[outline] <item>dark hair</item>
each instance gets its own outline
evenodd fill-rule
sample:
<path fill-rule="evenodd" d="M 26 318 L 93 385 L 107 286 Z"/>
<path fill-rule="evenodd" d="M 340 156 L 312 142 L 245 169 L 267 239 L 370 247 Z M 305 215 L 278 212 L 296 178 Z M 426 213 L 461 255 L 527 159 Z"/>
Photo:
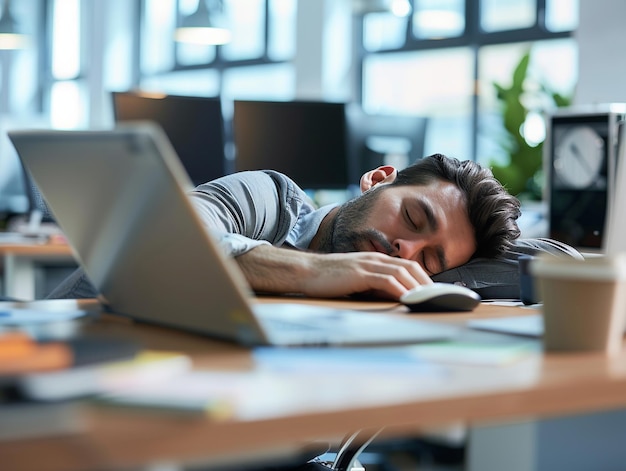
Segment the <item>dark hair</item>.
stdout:
<path fill-rule="evenodd" d="M 476 237 L 477 247 L 473 257 L 485 257 L 492 258 L 501 255 L 508 250 L 521 234 L 516 221 L 520 214 L 520 203 L 518 199 L 507 192 L 500 182 L 495 179 L 491 171 L 472 161 L 463 161 L 440 154 L 435 154 L 421 159 L 410 166 L 398 172 L 397 179 L 390 185 L 426 185 L 436 180 L 442 180 L 451 182 L 457 185 L 465 195 L 470 222 L 474 228 Z"/>

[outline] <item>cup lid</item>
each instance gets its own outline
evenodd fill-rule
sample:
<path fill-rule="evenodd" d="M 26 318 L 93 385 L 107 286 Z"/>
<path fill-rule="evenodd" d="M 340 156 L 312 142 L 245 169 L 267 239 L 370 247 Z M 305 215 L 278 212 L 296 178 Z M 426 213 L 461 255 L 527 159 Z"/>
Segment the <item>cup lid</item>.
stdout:
<path fill-rule="evenodd" d="M 549 277 L 602 280 L 626 280 L 626 253 L 621 253 L 610 256 L 600 256 L 587 258 L 583 260 L 570 257 L 562 256 L 547 255 L 543 254 L 537 257 L 531 262 L 530 269 L 531 274 L 536 276 Z"/>

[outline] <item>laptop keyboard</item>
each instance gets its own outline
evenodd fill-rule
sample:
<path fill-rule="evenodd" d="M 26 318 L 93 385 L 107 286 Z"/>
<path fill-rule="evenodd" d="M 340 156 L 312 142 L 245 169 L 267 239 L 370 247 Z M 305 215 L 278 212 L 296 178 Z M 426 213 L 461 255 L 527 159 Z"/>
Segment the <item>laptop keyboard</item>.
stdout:
<path fill-rule="evenodd" d="M 319 325 L 307 322 L 298 322 L 291 320 L 281 318 L 277 318 L 269 316 L 260 316 L 260 321 L 265 328 L 272 329 L 279 329 L 282 331 L 290 331 L 315 330 L 321 330 Z"/>
<path fill-rule="evenodd" d="M 270 303 L 253 305 L 255 314 L 272 343 L 283 345 L 318 345 L 411 343 L 446 339 L 457 335 L 459 329 L 431 322 L 400 318 L 378 313 L 372 313 L 292 303 Z"/>

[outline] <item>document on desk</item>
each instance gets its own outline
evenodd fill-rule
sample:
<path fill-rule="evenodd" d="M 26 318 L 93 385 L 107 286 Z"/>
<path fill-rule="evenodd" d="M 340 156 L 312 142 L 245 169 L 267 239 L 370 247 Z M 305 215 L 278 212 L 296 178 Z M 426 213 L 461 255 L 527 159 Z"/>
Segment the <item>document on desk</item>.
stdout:
<path fill-rule="evenodd" d="M 507 317 L 493 318 L 475 319 L 468 321 L 467 325 L 471 328 L 481 330 L 527 337 L 536 338 L 543 336 L 544 328 L 543 316 L 540 313 L 535 315 L 531 315 Z"/>
<path fill-rule="evenodd" d="M 205 371 L 191 370 L 162 382 L 149 384 L 120 384 L 107 390 L 97 401 L 108 406 L 147 408 L 165 413 L 202 414 L 214 420 L 252 420 L 299 412 L 308 413 L 337 408 L 355 408 L 412 398 L 417 394 L 428 394 L 454 378 L 453 365 L 469 365 L 484 367 L 503 366 L 525 357 L 532 351 L 526 344 L 518 343 L 495 345 L 451 341 L 431 344 L 390 347 L 355 348 L 295 348 L 258 347 L 251 351 L 254 367 L 247 371 Z"/>
<path fill-rule="evenodd" d="M 88 313 L 83 310 L 73 309 L 52 311 L 43 309 L 25 308 L 17 308 L 13 307 L 3 308 L 0 305 L 0 326 L 26 326 L 34 324 L 61 322 L 71 321 L 84 316 Z"/>
<path fill-rule="evenodd" d="M 23 396 L 32 400 L 48 402 L 88 397 L 106 393 L 112 389 L 127 388 L 138 386 L 148 388 L 171 380 L 191 368 L 191 360 L 185 355 L 172 352 L 144 351 L 138 352 L 138 346 L 131 344 L 124 345 L 119 342 L 100 342 L 99 349 L 106 348 L 109 352 L 95 353 L 101 360 L 53 371 L 32 373 L 21 375 L 14 380 L 14 388 L 20 391 Z"/>
<path fill-rule="evenodd" d="M 147 408 L 165 413 L 201 414 L 214 420 L 256 420 L 300 413 L 315 413 L 327 410 L 356 408 L 413 398 L 420 388 L 427 390 L 432 383 L 440 385 L 446 378 L 399 374 L 386 374 L 383 381 L 380 374 L 293 374 L 265 371 L 192 371 L 157 387 L 147 388 L 130 388 L 116 391 L 98 398 L 98 403 L 108 406 Z"/>
<path fill-rule="evenodd" d="M 89 316 L 99 316 L 99 310 L 96 303 L 86 306 L 77 300 L 69 299 L 55 299 L 53 300 L 41 300 L 21 302 L 14 302 L 6 301 L 0 302 L 0 334 L 4 332 L 18 331 L 26 333 L 34 339 L 40 339 L 71 338 L 77 333 L 83 319 Z"/>
<path fill-rule="evenodd" d="M 325 376 L 339 374 L 348 376 L 352 375 L 375 374 L 386 375 L 398 373 L 420 375 L 426 377 L 440 376 L 445 373 L 444 367 L 418 357 L 410 347 L 406 346 L 398 347 L 344 348 L 294 348 L 284 349 L 269 347 L 260 347 L 253 350 L 253 357 L 258 368 L 268 371 L 296 374 L 307 374 Z"/>
<path fill-rule="evenodd" d="M 527 342 L 492 343 L 472 341 L 452 340 L 394 347 L 342 349 L 336 348 L 326 349 L 322 351 L 308 348 L 294 349 L 257 348 L 254 352 L 254 357 L 258 366 L 267 370 L 307 374 L 317 374 L 329 376 L 333 374 L 377 374 L 381 375 L 402 374 L 412 374 L 423 377 L 442 377 L 446 373 L 445 366 L 450 364 L 465 365 L 499 366 L 506 365 L 532 354 L 534 348 Z"/>
<path fill-rule="evenodd" d="M 543 319 L 541 314 L 530 315 L 494 318 L 474 319 L 467 322 L 468 327 L 475 329 L 535 338 L 536 337 L 542 337 L 544 328 Z"/>
<path fill-rule="evenodd" d="M 412 347 L 413 354 L 418 358 L 443 364 L 471 365 L 482 366 L 506 366 L 523 359 L 538 351 L 537 347 L 526 342 L 515 342 L 497 343 L 469 341 L 452 341 L 448 342 L 432 343 Z"/>
<path fill-rule="evenodd" d="M 255 366 L 249 371 L 190 371 L 157 385 L 112 388 L 98 399 L 98 403 L 109 406 L 147 408 L 165 413 L 202 414 L 214 420 L 253 420 L 296 413 L 311 413 L 337 408 L 352 408 L 400 400 L 414 396 L 415 391 L 426 390 L 449 379 L 450 373 L 448 367 L 414 357 L 408 350 L 393 347 L 367 348 L 290 348 L 260 347 L 251 352 Z"/>

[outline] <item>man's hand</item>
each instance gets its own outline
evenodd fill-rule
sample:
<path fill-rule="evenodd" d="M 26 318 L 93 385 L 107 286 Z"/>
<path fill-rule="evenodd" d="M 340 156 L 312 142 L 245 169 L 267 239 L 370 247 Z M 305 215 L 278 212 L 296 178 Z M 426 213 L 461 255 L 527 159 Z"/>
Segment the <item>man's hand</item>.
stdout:
<path fill-rule="evenodd" d="M 337 297 L 356 293 L 371 292 L 382 297 L 397 299 L 408 290 L 422 284 L 432 283 L 431 279 L 417 262 L 391 257 L 381 253 L 371 252 L 361 252 L 330 254 L 319 254 L 263 245 L 235 258 L 254 291 L 278 293 L 299 293 L 315 297 Z"/>

